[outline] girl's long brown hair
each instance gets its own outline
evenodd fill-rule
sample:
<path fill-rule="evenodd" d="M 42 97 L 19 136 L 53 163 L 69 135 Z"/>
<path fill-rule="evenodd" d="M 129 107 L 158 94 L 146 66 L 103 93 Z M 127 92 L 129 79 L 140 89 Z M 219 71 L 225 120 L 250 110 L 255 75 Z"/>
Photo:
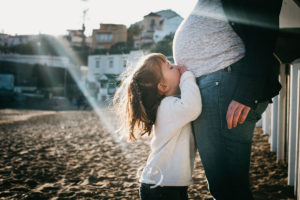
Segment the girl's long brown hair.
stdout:
<path fill-rule="evenodd" d="M 162 63 L 167 61 L 166 57 L 162 54 L 158 53 L 152 53 L 147 56 L 139 67 L 129 76 L 123 80 L 114 97 L 113 100 L 114 107 L 117 109 L 117 114 L 121 117 L 122 121 L 122 126 L 129 134 L 129 140 L 136 140 L 135 136 L 137 131 L 140 137 L 147 133 L 150 137 L 153 125 L 156 119 L 156 115 L 158 107 L 161 101 L 164 96 L 159 93 L 157 86 L 158 84 L 163 78 L 161 67 Z"/>

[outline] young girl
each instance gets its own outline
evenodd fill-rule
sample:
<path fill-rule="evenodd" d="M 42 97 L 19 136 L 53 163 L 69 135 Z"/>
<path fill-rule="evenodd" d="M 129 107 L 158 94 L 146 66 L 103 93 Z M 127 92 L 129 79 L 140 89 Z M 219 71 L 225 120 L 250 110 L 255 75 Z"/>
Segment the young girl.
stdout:
<path fill-rule="evenodd" d="M 196 150 L 191 128 L 190 122 L 198 117 L 201 112 L 202 106 L 200 92 L 196 84 L 194 75 L 183 66 L 171 65 L 164 55 L 158 53 L 154 53 L 147 56 L 142 65 L 135 70 L 132 74 L 123 81 L 114 98 L 114 104 L 118 106 L 119 110 L 119 114 L 123 114 L 123 124 L 129 134 L 129 140 L 136 140 L 136 133 L 140 137 L 147 133 L 149 136 L 153 134 L 151 141 L 151 151 L 140 179 L 140 196 L 142 200 L 171 199 L 188 199 L 187 191 L 188 185 L 192 184 L 192 174 Z"/>

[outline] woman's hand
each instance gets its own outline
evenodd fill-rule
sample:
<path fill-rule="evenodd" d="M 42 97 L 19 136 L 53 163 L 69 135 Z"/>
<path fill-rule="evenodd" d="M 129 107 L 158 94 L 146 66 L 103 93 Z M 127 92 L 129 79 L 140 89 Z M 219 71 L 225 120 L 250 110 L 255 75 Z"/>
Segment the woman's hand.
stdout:
<path fill-rule="evenodd" d="M 232 100 L 228 108 L 226 117 L 228 128 L 229 129 L 233 128 L 231 127 L 236 127 L 238 123 L 240 124 L 244 123 L 251 108 L 247 106 L 236 101 Z"/>

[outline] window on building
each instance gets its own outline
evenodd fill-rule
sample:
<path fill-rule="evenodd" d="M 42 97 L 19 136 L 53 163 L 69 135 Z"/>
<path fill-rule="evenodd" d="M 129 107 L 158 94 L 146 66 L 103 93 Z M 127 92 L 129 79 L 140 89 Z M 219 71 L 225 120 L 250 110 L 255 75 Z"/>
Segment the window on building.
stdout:
<path fill-rule="evenodd" d="M 100 61 L 98 60 L 96 60 L 96 68 L 99 68 L 100 66 Z"/>
<path fill-rule="evenodd" d="M 123 67 L 126 68 L 127 62 L 127 60 L 125 58 L 123 61 Z"/>
<path fill-rule="evenodd" d="M 110 58 L 109 61 L 109 67 L 112 68 L 113 66 L 113 58 Z"/>
<path fill-rule="evenodd" d="M 108 42 L 112 41 L 112 34 L 97 34 L 96 36 L 96 40 L 99 42 Z"/>
<path fill-rule="evenodd" d="M 102 80 L 104 81 L 100 81 L 101 88 L 107 88 L 107 83 L 108 85 L 107 80 Z"/>
<path fill-rule="evenodd" d="M 151 19 L 150 28 L 153 29 L 154 29 L 155 25 L 155 20 L 153 19 Z"/>

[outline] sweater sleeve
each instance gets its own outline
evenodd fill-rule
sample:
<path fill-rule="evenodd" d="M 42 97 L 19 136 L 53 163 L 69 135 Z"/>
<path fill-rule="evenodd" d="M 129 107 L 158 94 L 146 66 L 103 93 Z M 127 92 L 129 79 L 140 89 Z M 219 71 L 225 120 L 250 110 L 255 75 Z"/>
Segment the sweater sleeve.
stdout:
<path fill-rule="evenodd" d="M 198 85 L 196 84 L 195 77 L 192 72 L 188 71 L 187 71 L 182 74 L 180 81 L 181 98 L 180 96 L 180 98 L 172 96 L 166 97 L 165 101 L 163 103 L 163 112 L 167 113 L 168 119 L 168 120 L 175 121 L 177 126 L 183 126 L 188 123 L 196 119 L 200 114 L 202 110 L 202 103 L 200 91 Z"/>

